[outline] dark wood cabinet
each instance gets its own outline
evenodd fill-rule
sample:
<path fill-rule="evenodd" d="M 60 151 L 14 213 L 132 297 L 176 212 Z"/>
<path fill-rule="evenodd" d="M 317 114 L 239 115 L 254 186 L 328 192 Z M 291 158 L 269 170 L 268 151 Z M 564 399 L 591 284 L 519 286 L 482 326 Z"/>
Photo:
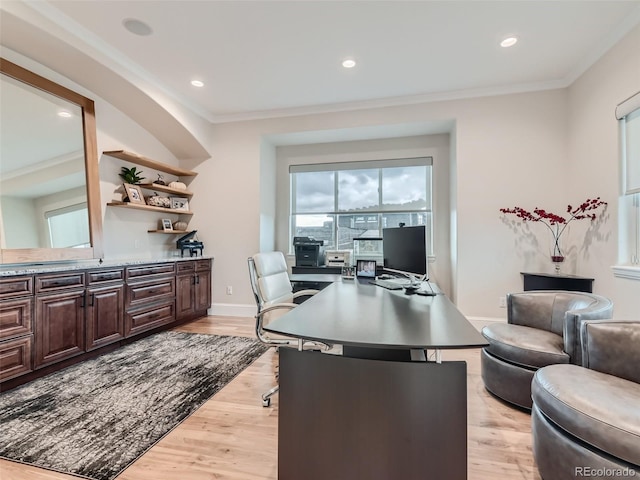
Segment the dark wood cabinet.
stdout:
<path fill-rule="evenodd" d="M 10 388 L 73 363 L 117 347 L 142 333 L 165 328 L 173 324 L 206 315 L 211 303 L 212 260 L 203 258 L 131 265 L 80 269 L 72 268 L 56 272 L 0 277 L 0 389 Z"/>
<path fill-rule="evenodd" d="M 85 349 L 85 326 L 84 315 L 85 289 L 81 288 L 66 292 L 36 296 L 35 311 L 36 328 L 35 333 L 35 348 L 34 367 L 38 368 L 83 353 Z"/>
<path fill-rule="evenodd" d="M 211 305 L 211 264 L 210 260 L 196 260 L 181 262 L 178 265 L 178 273 L 176 279 L 176 314 L 178 320 L 183 320 L 205 315 L 207 310 Z"/>
<path fill-rule="evenodd" d="M 157 327 L 171 323 L 176 320 L 176 266 L 173 262 L 165 264 L 154 264 L 126 267 L 126 295 L 124 333 L 125 337 L 129 337 Z"/>
<path fill-rule="evenodd" d="M 33 275 L 0 279 L 0 382 L 31 372 L 33 368 L 32 350 L 33 346 Z"/>
<path fill-rule="evenodd" d="M 119 341 L 124 338 L 124 305 L 125 301 L 124 268 L 118 267 L 88 271 L 86 275 L 87 281 L 85 314 L 86 330 L 86 351 L 90 351 L 105 345 Z"/>
<path fill-rule="evenodd" d="M 86 322 L 86 350 L 89 351 L 104 345 L 118 341 L 124 338 L 124 283 L 114 285 L 95 287 L 90 287 L 87 291 Z"/>

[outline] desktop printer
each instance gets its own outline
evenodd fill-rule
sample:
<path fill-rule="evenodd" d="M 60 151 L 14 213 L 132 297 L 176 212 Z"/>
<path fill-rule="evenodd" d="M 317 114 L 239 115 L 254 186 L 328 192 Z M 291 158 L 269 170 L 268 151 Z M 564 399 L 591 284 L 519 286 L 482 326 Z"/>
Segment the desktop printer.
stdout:
<path fill-rule="evenodd" d="M 325 262 L 327 266 L 350 266 L 350 251 L 346 250 L 326 250 L 325 253 Z"/>
<path fill-rule="evenodd" d="M 324 251 L 324 240 L 316 240 L 312 237 L 294 237 L 293 242 L 296 262 L 295 266 L 301 266 L 316 267 L 324 265 L 325 252 Z"/>

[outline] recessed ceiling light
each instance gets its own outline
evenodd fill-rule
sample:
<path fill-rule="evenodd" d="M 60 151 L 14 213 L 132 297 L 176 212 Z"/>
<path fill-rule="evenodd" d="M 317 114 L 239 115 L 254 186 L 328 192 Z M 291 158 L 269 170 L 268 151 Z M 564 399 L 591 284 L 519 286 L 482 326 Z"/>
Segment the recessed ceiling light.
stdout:
<path fill-rule="evenodd" d="M 346 59 L 342 62 L 342 66 L 345 68 L 351 68 L 355 67 L 356 63 L 353 59 Z"/>
<path fill-rule="evenodd" d="M 73 115 L 69 112 L 64 110 L 62 110 L 58 112 L 58 116 L 62 117 L 63 118 L 69 118 Z"/>
<path fill-rule="evenodd" d="M 516 44 L 518 40 L 517 37 L 508 37 L 506 38 L 500 42 L 500 46 L 506 48 L 510 47 Z"/>
<path fill-rule="evenodd" d="M 136 35 L 142 36 L 146 36 L 150 35 L 154 32 L 151 27 L 145 23 L 139 20 L 135 19 L 125 19 L 122 23 L 125 28 L 130 32 Z"/>
<path fill-rule="evenodd" d="M 205 83 L 199 80 L 192 80 L 190 84 L 196 87 L 203 87 Z"/>

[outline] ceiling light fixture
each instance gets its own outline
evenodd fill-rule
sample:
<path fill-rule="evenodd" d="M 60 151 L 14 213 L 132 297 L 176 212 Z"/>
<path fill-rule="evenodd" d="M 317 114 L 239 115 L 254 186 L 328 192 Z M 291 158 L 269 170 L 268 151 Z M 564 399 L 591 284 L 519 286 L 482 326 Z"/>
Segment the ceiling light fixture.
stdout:
<path fill-rule="evenodd" d="M 351 68 L 355 67 L 356 63 L 353 59 L 346 59 L 342 62 L 342 66 L 345 68 Z"/>
<path fill-rule="evenodd" d="M 192 86 L 199 87 L 203 87 L 205 83 L 199 80 L 193 80 L 190 82 Z"/>
<path fill-rule="evenodd" d="M 135 19 L 125 19 L 122 23 L 125 28 L 130 32 L 136 35 L 141 36 L 146 36 L 150 35 L 154 32 L 151 27 L 145 23 L 139 20 Z"/>
<path fill-rule="evenodd" d="M 57 115 L 63 118 L 69 118 L 73 115 L 69 112 L 64 110 L 60 110 Z"/>
<path fill-rule="evenodd" d="M 506 38 L 500 42 L 500 46 L 504 48 L 507 48 L 512 46 L 516 44 L 519 38 L 515 37 L 508 37 Z"/>

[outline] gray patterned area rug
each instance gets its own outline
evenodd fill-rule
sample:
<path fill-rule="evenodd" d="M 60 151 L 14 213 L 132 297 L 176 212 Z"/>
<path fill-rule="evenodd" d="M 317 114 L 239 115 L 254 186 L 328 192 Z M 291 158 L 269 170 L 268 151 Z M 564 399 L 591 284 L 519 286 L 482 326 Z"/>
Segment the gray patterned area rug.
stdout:
<path fill-rule="evenodd" d="M 174 332 L 168 331 L 151 336 L 94 359 L 67 368 L 0 395 L 0 457 L 49 469 L 97 480 L 111 480 L 198 408 L 266 350 L 265 346 L 250 338 Z"/>

